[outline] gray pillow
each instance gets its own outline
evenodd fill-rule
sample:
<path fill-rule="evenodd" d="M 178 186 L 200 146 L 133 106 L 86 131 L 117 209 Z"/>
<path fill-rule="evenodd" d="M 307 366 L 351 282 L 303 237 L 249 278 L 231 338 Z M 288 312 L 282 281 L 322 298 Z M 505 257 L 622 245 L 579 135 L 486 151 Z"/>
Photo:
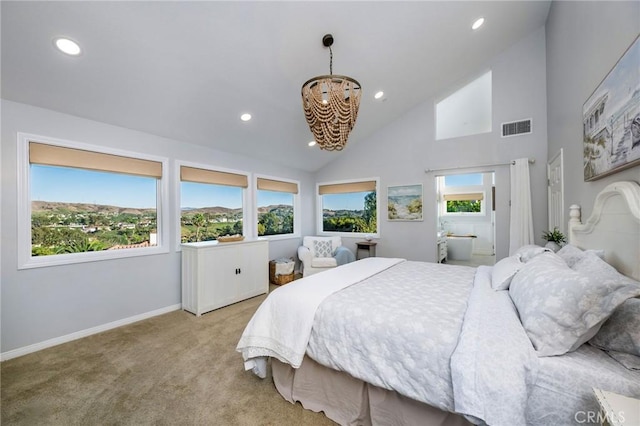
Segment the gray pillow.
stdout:
<path fill-rule="evenodd" d="M 571 269 L 579 261 L 584 257 L 587 252 L 592 252 L 602 259 L 604 259 L 604 250 L 588 250 L 584 251 L 576 246 L 569 244 L 567 244 L 560 249 L 557 253 L 567 264 Z"/>
<path fill-rule="evenodd" d="M 638 356 L 640 356 L 640 298 L 631 298 L 626 301 L 619 307 L 615 311 L 607 321 L 603 325 L 596 335 L 589 342 L 589 343 L 604 350 L 620 352 Z"/>
<path fill-rule="evenodd" d="M 609 316 L 626 300 L 640 295 L 640 285 L 632 280 L 619 278 L 626 278 L 592 253 L 586 253 L 581 271 L 570 269 L 562 258 L 553 253 L 543 253 L 530 260 L 513 278 L 510 285 L 509 293 L 517 309 L 523 326 L 539 356 L 561 355 L 574 350 L 594 336 Z"/>

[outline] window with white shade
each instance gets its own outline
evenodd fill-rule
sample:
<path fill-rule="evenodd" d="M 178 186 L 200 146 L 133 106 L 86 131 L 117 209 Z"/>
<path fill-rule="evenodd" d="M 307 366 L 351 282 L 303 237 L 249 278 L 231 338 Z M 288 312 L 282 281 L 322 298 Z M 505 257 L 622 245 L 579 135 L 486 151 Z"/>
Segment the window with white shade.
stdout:
<path fill-rule="evenodd" d="M 298 230 L 299 224 L 299 219 L 297 218 L 299 185 L 298 181 L 293 181 L 277 178 L 257 177 L 256 182 L 257 231 L 258 236 L 263 237 L 289 237 L 301 234 Z"/>
<path fill-rule="evenodd" d="M 359 234 L 369 234 L 374 235 L 378 234 L 378 205 L 377 201 L 378 185 L 378 178 L 362 180 L 333 182 L 317 184 L 318 204 L 318 215 L 319 219 L 318 228 L 319 233 L 335 233 L 348 235 Z"/>
<path fill-rule="evenodd" d="M 248 174 L 239 172 L 207 168 L 203 166 L 198 166 L 180 165 L 180 239 L 181 243 L 217 240 L 218 236 L 244 234 L 246 192 L 248 185 Z"/>
<path fill-rule="evenodd" d="M 44 137 L 19 134 L 19 218 L 18 222 L 19 242 L 19 268 L 38 267 L 167 252 L 166 235 L 167 223 L 162 213 L 166 210 L 167 186 L 163 174 L 167 164 L 167 159 L 68 141 L 55 140 Z"/>

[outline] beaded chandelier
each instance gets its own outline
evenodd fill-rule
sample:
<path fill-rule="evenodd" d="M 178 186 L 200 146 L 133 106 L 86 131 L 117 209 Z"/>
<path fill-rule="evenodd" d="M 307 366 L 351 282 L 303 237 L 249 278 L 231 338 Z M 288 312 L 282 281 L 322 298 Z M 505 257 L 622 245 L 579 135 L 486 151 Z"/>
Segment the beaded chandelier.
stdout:
<path fill-rule="evenodd" d="M 355 124 L 359 108 L 361 95 L 361 86 L 359 82 L 350 77 L 332 74 L 332 61 L 333 57 L 331 47 L 334 39 L 330 33 L 323 37 L 323 45 L 330 48 L 330 74 L 314 77 L 303 84 L 301 92 L 305 117 L 316 142 L 321 149 L 330 151 L 343 149 L 347 142 L 348 137 Z"/>

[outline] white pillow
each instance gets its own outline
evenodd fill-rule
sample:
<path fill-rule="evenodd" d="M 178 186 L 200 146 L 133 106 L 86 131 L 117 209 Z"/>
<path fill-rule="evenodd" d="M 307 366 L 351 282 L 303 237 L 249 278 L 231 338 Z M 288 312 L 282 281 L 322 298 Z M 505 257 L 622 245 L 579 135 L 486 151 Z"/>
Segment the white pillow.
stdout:
<path fill-rule="evenodd" d="M 332 257 L 333 251 L 332 240 L 316 240 L 313 242 L 314 248 L 313 246 L 314 257 L 319 258 L 327 258 Z"/>
<path fill-rule="evenodd" d="M 508 257 L 502 259 L 495 264 L 492 270 L 492 288 L 495 290 L 507 290 L 513 278 L 516 274 L 525 264 L 521 261 L 520 255 L 516 255 Z"/>
<path fill-rule="evenodd" d="M 512 255 L 519 255 L 522 262 L 526 263 L 535 257 L 543 253 L 548 252 L 554 252 L 548 248 L 535 245 L 525 245 L 516 250 L 516 252 Z"/>
<path fill-rule="evenodd" d="M 578 271 L 570 269 L 563 259 L 553 253 L 544 253 L 533 258 L 513 277 L 509 289 L 509 294 L 517 309 L 523 326 L 539 356 L 561 355 L 574 350 L 595 335 L 603 324 L 615 310 L 626 300 L 640 295 L 640 285 L 632 280 L 622 280 L 620 274 L 592 253 L 586 253 L 582 270 Z M 603 268 L 600 262 L 610 269 Z"/>

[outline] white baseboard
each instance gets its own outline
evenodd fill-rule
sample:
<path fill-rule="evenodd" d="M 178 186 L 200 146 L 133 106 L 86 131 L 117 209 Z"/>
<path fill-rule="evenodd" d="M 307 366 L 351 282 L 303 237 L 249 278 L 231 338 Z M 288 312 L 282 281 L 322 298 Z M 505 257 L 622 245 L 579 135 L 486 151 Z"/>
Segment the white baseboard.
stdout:
<path fill-rule="evenodd" d="M 166 313 L 181 309 L 182 304 L 175 304 L 159 309 L 119 320 L 76 332 L 30 345 L 5 352 L 0 353 L 0 362 L 28 354 L 51 347 L 102 332 L 106 331 Z"/>

